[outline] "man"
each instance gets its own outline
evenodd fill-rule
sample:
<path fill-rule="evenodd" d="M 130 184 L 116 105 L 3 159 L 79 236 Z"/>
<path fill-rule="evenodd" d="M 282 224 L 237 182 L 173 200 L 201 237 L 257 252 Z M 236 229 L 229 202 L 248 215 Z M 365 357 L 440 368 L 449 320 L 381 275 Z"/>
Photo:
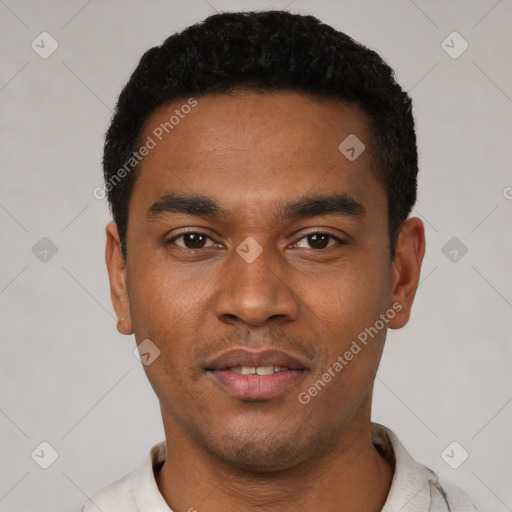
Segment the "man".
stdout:
<path fill-rule="evenodd" d="M 166 440 L 150 450 L 141 468 L 107 487 L 85 504 L 83 511 L 278 511 L 411 512 L 475 510 L 465 492 L 440 483 L 432 471 L 414 461 L 390 430 L 371 422 L 372 389 L 388 328 L 397 329 L 408 323 L 426 244 L 421 220 L 408 217 L 416 199 L 417 151 L 410 97 L 395 83 L 392 71 L 377 54 L 313 17 L 274 12 L 216 14 L 147 51 L 122 92 L 106 140 L 104 158 L 105 188 L 115 220 L 107 226 L 106 259 L 119 332 L 135 335 L 145 371 L 160 402 Z"/>

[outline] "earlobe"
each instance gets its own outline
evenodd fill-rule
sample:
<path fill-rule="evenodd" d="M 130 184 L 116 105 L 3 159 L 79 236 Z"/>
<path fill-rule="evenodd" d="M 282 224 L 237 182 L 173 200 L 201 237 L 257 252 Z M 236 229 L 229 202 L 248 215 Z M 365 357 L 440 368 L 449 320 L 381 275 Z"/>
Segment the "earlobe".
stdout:
<path fill-rule="evenodd" d="M 117 330 L 122 334 L 129 335 L 133 333 L 133 329 L 131 320 L 129 299 L 126 282 L 126 264 L 122 252 L 120 239 L 117 226 L 114 222 L 110 222 L 106 228 L 106 242 L 105 257 L 109 278 L 112 304 L 118 317 L 117 326 Z"/>
<path fill-rule="evenodd" d="M 409 218 L 403 223 L 398 237 L 392 271 L 392 298 L 393 304 L 400 304 L 401 308 L 393 319 L 389 323 L 389 327 L 395 329 L 401 328 L 408 322 L 419 281 L 422 263 L 425 251 L 425 235 L 423 222 L 418 218 Z"/>
<path fill-rule="evenodd" d="M 127 320 L 123 318 L 120 318 L 117 322 L 117 328 L 118 332 L 122 334 L 127 335 L 133 334 L 133 330 L 131 326 L 131 323 L 125 321 Z"/>

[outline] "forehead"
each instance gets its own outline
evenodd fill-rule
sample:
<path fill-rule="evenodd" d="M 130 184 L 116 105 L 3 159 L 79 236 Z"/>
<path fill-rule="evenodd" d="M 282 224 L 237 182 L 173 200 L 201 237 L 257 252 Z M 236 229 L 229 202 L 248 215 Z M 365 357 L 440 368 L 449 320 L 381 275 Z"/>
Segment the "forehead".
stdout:
<path fill-rule="evenodd" d="M 188 98 L 161 107 L 147 119 L 141 137 L 141 141 L 153 140 L 154 146 L 142 160 L 132 197 L 135 201 L 149 204 L 170 190 L 216 197 L 219 202 L 238 206 L 247 210 L 253 207 L 266 208 L 271 202 L 286 198 L 304 196 L 306 192 L 321 194 L 336 192 L 347 193 L 359 200 L 372 195 L 383 196 L 383 188 L 374 169 L 368 118 L 359 107 L 332 100 L 321 101 L 303 94 L 243 92 L 233 95 L 223 94 L 196 98 L 194 108 Z"/>

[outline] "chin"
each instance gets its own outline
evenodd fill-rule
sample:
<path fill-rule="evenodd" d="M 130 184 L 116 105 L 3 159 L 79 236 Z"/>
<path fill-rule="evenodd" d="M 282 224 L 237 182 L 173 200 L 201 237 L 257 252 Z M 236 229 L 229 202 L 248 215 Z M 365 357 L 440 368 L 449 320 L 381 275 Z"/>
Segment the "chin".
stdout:
<path fill-rule="evenodd" d="M 287 470 L 295 466 L 301 462 L 299 453 L 296 446 L 290 446 L 268 447 L 263 451 L 261 446 L 258 447 L 248 444 L 237 450 L 225 450 L 221 453 L 215 455 L 227 464 L 244 472 L 248 472 L 256 474 L 267 474 Z"/>
<path fill-rule="evenodd" d="M 267 474 L 291 469 L 298 466 L 316 454 L 319 447 L 322 443 L 320 439 L 316 438 L 308 440 L 304 438 L 304 430 L 300 435 L 296 432 L 276 432 L 275 424 L 273 430 L 265 431 L 259 430 L 249 430 L 245 432 L 240 432 L 217 439 L 213 445 L 208 446 L 208 450 L 216 458 L 221 460 L 232 467 L 244 472 L 250 472 L 256 474 Z"/>

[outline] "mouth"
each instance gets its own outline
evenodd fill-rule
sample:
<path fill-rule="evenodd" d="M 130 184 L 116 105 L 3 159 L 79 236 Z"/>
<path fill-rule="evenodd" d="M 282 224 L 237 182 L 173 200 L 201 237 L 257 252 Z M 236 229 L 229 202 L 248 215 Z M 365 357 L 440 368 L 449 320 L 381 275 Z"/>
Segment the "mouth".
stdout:
<path fill-rule="evenodd" d="M 257 352 L 252 352 L 247 350 L 239 349 L 227 352 L 209 362 L 205 370 L 222 389 L 230 395 L 241 400 L 250 401 L 260 401 L 269 400 L 280 395 L 303 379 L 308 367 L 297 358 L 284 352 L 276 350 L 268 350 Z"/>
<path fill-rule="evenodd" d="M 288 371 L 291 369 L 287 367 L 277 366 L 261 366 L 255 367 L 243 366 L 238 367 L 233 367 L 228 369 L 231 371 L 243 375 L 260 375 L 258 376 L 270 375 L 274 373 L 278 373 L 282 371 Z"/>

